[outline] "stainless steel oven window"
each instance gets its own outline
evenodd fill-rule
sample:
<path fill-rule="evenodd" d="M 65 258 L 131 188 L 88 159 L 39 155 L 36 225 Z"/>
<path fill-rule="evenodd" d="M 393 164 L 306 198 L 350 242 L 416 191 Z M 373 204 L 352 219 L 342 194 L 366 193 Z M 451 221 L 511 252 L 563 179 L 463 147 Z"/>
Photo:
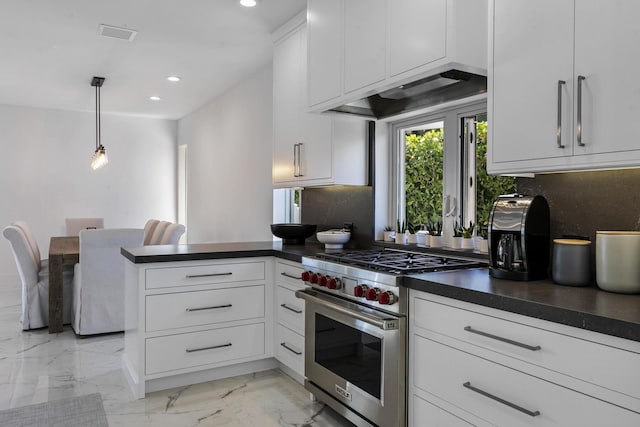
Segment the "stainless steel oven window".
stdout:
<path fill-rule="evenodd" d="M 316 363 L 329 370 L 378 399 L 381 398 L 382 368 L 382 339 L 350 327 L 323 315 L 316 313 L 315 318 L 316 323 L 314 356 Z"/>

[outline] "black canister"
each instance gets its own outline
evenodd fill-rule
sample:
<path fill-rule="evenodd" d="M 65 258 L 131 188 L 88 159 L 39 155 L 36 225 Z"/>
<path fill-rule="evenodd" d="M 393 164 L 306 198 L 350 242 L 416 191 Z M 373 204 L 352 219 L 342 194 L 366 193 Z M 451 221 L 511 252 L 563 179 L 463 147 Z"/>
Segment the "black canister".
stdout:
<path fill-rule="evenodd" d="M 587 240 L 571 239 L 554 239 L 552 266 L 552 278 L 555 283 L 563 285 L 574 286 L 585 286 L 591 284 L 591 277 L 590 248 L 591 242 Z"/>

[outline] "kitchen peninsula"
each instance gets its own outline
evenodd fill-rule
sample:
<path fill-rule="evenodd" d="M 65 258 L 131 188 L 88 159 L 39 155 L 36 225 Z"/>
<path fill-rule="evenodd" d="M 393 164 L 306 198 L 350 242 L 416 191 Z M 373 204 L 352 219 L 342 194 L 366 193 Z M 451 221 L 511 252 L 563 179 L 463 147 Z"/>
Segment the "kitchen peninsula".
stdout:
<path fill-rule="evenodd" d="M 129 248 L 121 251 L 126 260 L 126 318 L 124 368 L 136 396 L 141 399 L 147 392 L 184 384 L 194 383 L 277 367 L 275 357 L 275 300 L 276 264 L 284 263 L 296 272 L 302 272 L 301 258 L 323 251 L 318 245 L 283 246 L 280 242 L 249 242 L 241 243 L 199 244 Z M 451 342 L 466 341 L 466 337 L 448 337 L 453 332 L 429 330 L 416 316 L 423 315 L 427 306 L 446 310 L 451 313 L 472 312 L 484 318 L 502 317 L 512 324 L 523 324 L 550 332 L 571 342 L 602 342 L 601 348 L 622 348 L 624 364 L 640 359 L 640 295 L 621 295 L 601 291 L 595 287 L 561 287 L 549 281 L 519 282 L 490 278 L 483 267 L 469 270 L 427 273 L 405 277 L 402 285 L 409 287 L 411 298 L 409 332 L 412 345 L 419 344 L 412 334 L 435 334 Z M 571 368 L 572 361 L 559 366 L 545 367 L 544 362 L 533 361 L 538 377 L 548 370 L 569 378 L 562 372 Z M 619 405 L 640 412 L 640 396 L 629 393 Z M 598 374 L 595 379 L 573 380 L 592 384 L 592 395 L 602 400 L 610 397 L 599 392 Z M 198 324 L 184 318 L 189 309 L 202 319 L 202 312 L 209 312 L 210 319 Z M 207 297 L 222 294 L 231 302 L 220 307 L 207 303 Z M 572 351 L 567 356 L 588 366 L 590 358 Z M 638 380 L 635 365 L 626 371 L 627 382 Z M 476 341 L 483 355 L 488 353 L 486 344 Z M 242 339 L 243 343 L 231 345 L 233 337 Z M 206 339 L 215 336 L 215 345 L 207 344 Z M 410 386 L 420 390 L 421 384 L 411 381 Z M 225 357 L 212 356 L 210 347 L 218 347 L 212 351 Z M 501 349 L 495 359 L 506 358 Z M 608 364 L 609 360 L 601 360 L 599 369 Z M 617 366 L 616 371 L 625 372 L 625 366 Z M 182 341 L 186 337 L 193 337 L 193 342 Z M 409 351 L 410 365 L 415 353 Z M 413 397 L 423 399 L 418 390 Z M 214 314 L 222 309 L 225 315 Z"/>

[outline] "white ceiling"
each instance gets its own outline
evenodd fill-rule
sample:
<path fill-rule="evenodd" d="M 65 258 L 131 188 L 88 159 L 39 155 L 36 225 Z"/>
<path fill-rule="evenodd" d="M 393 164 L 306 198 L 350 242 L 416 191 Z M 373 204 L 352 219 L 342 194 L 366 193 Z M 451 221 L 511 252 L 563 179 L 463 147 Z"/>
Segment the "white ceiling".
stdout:
<path fill-rule="evenodd" d="M 95 111 L 95 89 L 89 85 L 93 75 L 107 78 L 101 90 L 101 112 L 178 119 L 190 113 L 270 62 L 272 53 L 272 32 L 306 7 L 306 0 L 260 0 L 256 8 L 244 8 L 235 0 L 0 0 L 0 104 L 18 105 L 71 110 Z M 134 40 L 130 42 L 97 35 L 100 23 L 139 31 Z M 182 82 L 170 83 L 165 78 L 171 75 L 181 76 Z M 163 99 L 155 102 L 148 99 L 153 94 Z"/>

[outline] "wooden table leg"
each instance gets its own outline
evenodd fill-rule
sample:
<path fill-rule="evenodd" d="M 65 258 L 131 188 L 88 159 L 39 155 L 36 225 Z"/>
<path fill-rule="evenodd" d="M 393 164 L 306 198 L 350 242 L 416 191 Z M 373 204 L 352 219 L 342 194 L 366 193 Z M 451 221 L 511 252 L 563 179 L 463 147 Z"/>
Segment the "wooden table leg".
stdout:
<path fill-rule="evenodd" d="M 49 258 L 49 322 L 48 320 L 49 333 L 57 333 L 63 331 L 63 301 L 62 297 L 63 277 L 63 255 L 56 255 Z"/>

